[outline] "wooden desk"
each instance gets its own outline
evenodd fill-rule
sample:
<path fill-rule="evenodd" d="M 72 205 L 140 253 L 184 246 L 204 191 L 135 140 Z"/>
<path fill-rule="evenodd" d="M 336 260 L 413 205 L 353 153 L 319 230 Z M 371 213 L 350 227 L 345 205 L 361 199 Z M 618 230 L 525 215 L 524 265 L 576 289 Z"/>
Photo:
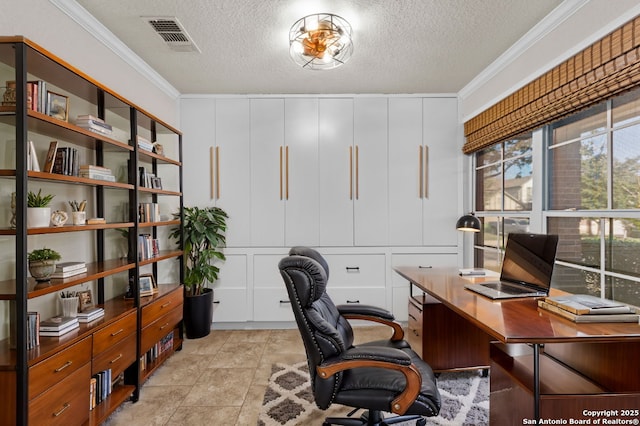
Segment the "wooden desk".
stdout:
<path fill-rule="evenodd" d="M 526 420 L 544 419 L 586 421 L 594 423 L 596 419 L 640 420 L 640 324 L 610 323 L 577 324 L 546 311 L 539 309 L 535 298 L 513 299 L 505 301 L 494 301 L 464 289 L 465 284 L 489 280 L 485 278 L 461 278 L 455 268 L 396 267 L 395 271 L 408 280 L 412 286 L 409 308 L 409 339 L 421 333 L 422 357 L 438 371 L 491 366 L 490 381 L 491 394 L 490 409 L 491 423 L 498 425 L 530 424 Z M 414 320 L 420 323 L 420 333 L 412 333 L 411 327 Z M 615 413 L 593 415 L 589 410 L 610 410 Z M 416 317 L 417 305 L 421 305 L 421 318 Z M 552 289 L 552 294 L 563 293 Z"/>

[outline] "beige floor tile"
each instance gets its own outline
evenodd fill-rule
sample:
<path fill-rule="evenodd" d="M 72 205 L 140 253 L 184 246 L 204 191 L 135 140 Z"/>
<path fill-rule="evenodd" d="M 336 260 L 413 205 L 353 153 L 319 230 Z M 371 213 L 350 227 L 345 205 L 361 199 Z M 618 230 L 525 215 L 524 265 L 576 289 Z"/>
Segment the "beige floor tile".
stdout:
<path fill-rule="evenodd" d="M 240 407 L 179 407 L 171 417 L 167 424 L 173 426 L 201 426 L 224 425 L 232 425 L 236 424 L 240 413 Z"/>
<path fill-rule="evenodd" d="M 226 330 L 212 330 L 209 335 L 199 339 L 185 339 L 183 343 L 183 349 L 176 354 L 177 355 L 182 353 L 187 354 L 212 355 L 217 353 L 227 341 L 234 331 Z"/>
<path fill-rule="evenodd" d="M 228 341 L 217 354 L 210 359 L 209 368 L 240 368 L 257 367 L 260 359 L 264 351 L 264 342 L 250 342 L 242 341 L 238 342 L 232 341 Z"/>
<path fill-rule="evenodd" d="M 255 368 L 211 368 L 206 370 L 198 379 L 184 400 L 181 406 L 241 406 L 244 402 L 245 397 L 247 393 L 255 372 Z"/>
<path fill-rule="evenodd" d="M 263 343 L 268 341 L 270 335 L 272 330 L 264 329 L 259 330 L 237 330 L 232 332 L 229 337 L 227 341 L 228 343 L 241 342 L 248 342 Z M 213 334 L 216 331 L 212 331 Z"/>
<path fill-rule="evenodd" d="M 140 393 L 140 399 L 135 403 L 127 402 L 109 418 L 105 425 L 110 426 L 167 425 L 169 420 L 175 411 L 187 395 L 191 388 L 190 386 L 151 386 L 147 384 L 143 388 Z"/>
<path fill-rule="evenodd" d="M 241 408 L 239 416 L 235 426 L 256 425 L 264 397 L 266 386 L 252 385 L 249 389 L 245 398 L 245 402 Z"/>
<path fill-rule="evenodd" d="M 206 370 L 210 362 L 211 356 L 207 355 L 179 354 L 175 354 L 166 361 L 148 380 L 148 384 L 152 386 L 167 385 L 193 385 L 201 374 Z"/>

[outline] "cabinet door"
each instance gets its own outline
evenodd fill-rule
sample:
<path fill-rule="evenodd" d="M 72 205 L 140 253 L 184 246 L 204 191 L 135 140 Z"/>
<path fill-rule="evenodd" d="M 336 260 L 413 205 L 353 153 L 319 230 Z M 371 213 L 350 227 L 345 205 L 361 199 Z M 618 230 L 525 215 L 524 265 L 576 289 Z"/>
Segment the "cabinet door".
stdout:
<path fill-rule="evenodd" d="M 183 162 L 190 171 L 201 171 L 183 173 L 183 183 L 184 203 L 188 206 L 204 206 L 213 204 L 209 176 L 211 169 L 209 150 L 215 143 L 215 99 L 182 99 L 181 104 L 181 126 L 183 133 Z"/>
<path fill-rule="evenodd" d="M 354 103 L 355 186 L 354 219 L 354 245 L 359 246 L 385 246 L 389 243 L 388 224 L 389 215 L 388 202 L 388 161 L 387 146 L 388 125 L 387 117 L 388 113 L 387 98 L 374 97 L 376 98 L 355 98 Z"/>
<path fill-rule="evenodd" d="M 424 151 L 428 154 L 423 167 L 425 175 L 423 205 L 423 244 L 428 245 L 457 245 L 457 237 L 455 227 L 458 211 L 458 181 L 460 174 L 458 168 L 458 157 L 460 150 L 458 145 L 457 100 L 453 98 L 424 98 L 423 103 Z"/>
<path fill-rule="evenodd" d="M 250 134 L 249 124 L 250 111 L 248 99 L 216 99 L 216 126 L 216 175 L 217 179 L 215 196 L 217 206 L 223 209 L 228 213 L 226 240 L 227 247 L 250 246 L 250 214 Z"/>
<path fill-rule="evenodd" d="M 393 246 L 422 245 L 423 230 L 422 225 L 421 171 L 422 133 L 422 98 L 389 98 L 389 105 L 389 243 Z"/>
<path fill-rule="evenodd" d="M 301 245 L 317 246 L 319 242 L 319 201 L 318 162 L 318 99 L 306 98 L 290 98 L 285 100 L 285 197 L 286 201 L 285 214 L 285 246 Z"/>
<path fill-rule="evenodd" d="M 319 208 L 320 220 L 320 246 L 353 246 L 353 205 L 355 198 L 355 154 L 353 144 L 353 99 L 319 99 L 319 132 L 320 198 Z"/>
<path fill-rule="evenodd" d="M 251 210 L 251 239 L 253 247 L 276 246 L 283 246 L 285 242 L 285 193 L 284 171 L 285 166 L 284 145 L 284 99 L 251 99 L 251 199 L 253 208 Z"/>

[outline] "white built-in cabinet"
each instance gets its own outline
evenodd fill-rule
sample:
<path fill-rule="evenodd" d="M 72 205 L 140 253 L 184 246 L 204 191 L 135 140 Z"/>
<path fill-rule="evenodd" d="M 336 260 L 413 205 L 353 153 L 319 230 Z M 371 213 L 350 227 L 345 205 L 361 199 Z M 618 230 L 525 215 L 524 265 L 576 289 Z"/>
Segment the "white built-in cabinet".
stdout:
<path fill-rule="evenodd" d="M 196 97 L 182 99 L 182 127 L 184 134 L 184 197 L 186 205 L 216 205 L 228 211 L 227 260 L 215 291 L 214 320 L 217 324 L 247 322 L 291 322 L 293 318 L 277 263 L 293 245 L 317 247 L 328 259 L 331 269 L 329 293 L 336 303 L 368 303 L 392 309 L 400 320 L 406 320 L 408 288 L 390 269 L 403 262 L 453 266 L 457 263 L 458 239 L 454 226 L 458 213 L 459 170 L 458 163 L 460 131 L 457 118 L 457 100 L 451 97 L 383 96 L 341 96 L 331 97 L 293 96 L 292 97 Z"/>
<path fill-rule="evenodd" d="M 455 142 L 458 136 L 457 113 L 457 101 L 453 98 L 435 98 L 395 97 L 389 99 L 389 201 L 390 207 L 389 230 L 389 244 L 393 246 L 448 246 L 456 244 L 457 236 L 453 231 L 452 219 L 456 216 L 457 209 L 459 172 L 457 165 L 458 146 Z"/>

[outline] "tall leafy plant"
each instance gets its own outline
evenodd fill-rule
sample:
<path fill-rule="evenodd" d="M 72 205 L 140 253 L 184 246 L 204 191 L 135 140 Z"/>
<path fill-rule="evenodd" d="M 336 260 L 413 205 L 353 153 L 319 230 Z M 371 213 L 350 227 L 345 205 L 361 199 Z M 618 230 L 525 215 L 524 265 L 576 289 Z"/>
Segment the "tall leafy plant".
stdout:
<path fill-rule="evenodd" d="M 216 260 L 226 260 L 222 250 L 226 243 L 225 237 L 227 213 L 218 207 L 184 207 L 183 211 L 184 243 L 184 284 L 188 295 L 198 295 L 202 293 L 207 283 L 213 283 L 218 279 L 219 268 L 212 263 Z M 171 230 L 169 237 L 180 242 L 180 227 Z M 180 218 L 180 213 L 175 213 L 174 218 Z"/>

